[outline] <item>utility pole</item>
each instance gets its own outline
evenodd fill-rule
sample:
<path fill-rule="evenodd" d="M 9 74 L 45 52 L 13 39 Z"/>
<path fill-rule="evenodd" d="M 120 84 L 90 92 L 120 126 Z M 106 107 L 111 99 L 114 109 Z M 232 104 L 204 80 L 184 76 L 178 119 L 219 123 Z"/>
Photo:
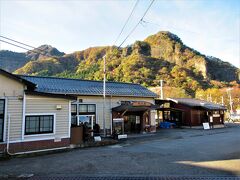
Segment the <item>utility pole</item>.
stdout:
<path fill-rule="evenodd" d="M 163 99 L 163 80 L 160 80 L 160 99 Z"/>
<path fill-rule="evenodd" d="M 103 102 L 104 100 L 103 105 L 103 125 L 104 137 L 106 137 L 106 121 L 105 116 L 106 118 L 105 113 L 106 99 L 106 55 L 103 56 L 104 64 L 104 72 L 103 87 Z"/>
<path fill-rule="evenodd" d="M 231 90 L 234 88 L 228 88 L 227 91 L 228 95 L 229 93 L 229 98 L 230 110 L 230 114 L 233 113 L 233 104 L 231 94 Z"/>
<path fill-rule="evenodd" d="M 207 101 L 212 102 L 212 96 L 210 92 L 209 96 L 209 100 Z"/>

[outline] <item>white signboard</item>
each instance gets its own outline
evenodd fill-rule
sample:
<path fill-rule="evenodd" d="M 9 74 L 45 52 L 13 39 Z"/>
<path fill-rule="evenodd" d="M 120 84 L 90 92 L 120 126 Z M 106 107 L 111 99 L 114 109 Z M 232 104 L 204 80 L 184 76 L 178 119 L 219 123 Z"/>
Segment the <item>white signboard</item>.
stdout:
<path fill-rule="evenodd" d="M 101 137 L 99 136 L 94 136 L 94 141 L 96 142 L 100 142 L 101 141 Z"/>
<path fill-rule="evenodd" d="M 118 139 L 126 139 L 127 138 L 127 134 L 121 134 L 123 135 L 118 135 Z"/>
<path fill-rule="evenodd" d="M 121 118 L 113 118 L 113 121 L 123 121 L 125 119 Z"/>
<path fill-rule="evenodd" d="M 203 123 L 203 127 L 205 131 L 206 130 L 210 129 L 209 123 Z"/>
<path fill-rule="evenodd" d="M 213 114 L 213 117 L 220 117 L 220 114 Z"/>

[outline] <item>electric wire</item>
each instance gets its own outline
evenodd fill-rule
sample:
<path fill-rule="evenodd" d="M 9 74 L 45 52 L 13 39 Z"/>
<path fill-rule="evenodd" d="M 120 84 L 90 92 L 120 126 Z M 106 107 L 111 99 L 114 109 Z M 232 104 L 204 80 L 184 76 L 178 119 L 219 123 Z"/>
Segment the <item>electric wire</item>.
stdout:
<path fill-rule="evenodd" d="M 11 41 L 16 42 L 16 43 L 21 44 L 28 47 L 36 49 L 38 49 L 38 48 L 32 46 L 21 42 L 7 37 L 0 35 L 0 37 Z M 43 51 L 41 49 L 39 49 L 39 50 Z"/>
<path fill-rule="evenodd" d="M 46 51 L 44 51 L 44 50 L 30 45 L 16 40 L 5 36 L 0 35 L 0 38 L 3 38 L 16 43 L 29 47 L 34 49 L 35 52 L 36 50 L 40 51 L 44 53 L 46 53 Z M 30 51 L 34 51 L 27 48 L 23 47 L 22 49 L 23 49 Z M 20 47 L 18 44 L 17 47 L 21 48 L 23 46 Z M 1 40 L 6 43 L 8 42 L 3 40 Z M 46 54 L 41 54 L 44 55 Z M 37 53 L 39 53 L 38 51 Z"/>
<path fill-rule="evenodd" d="M 126 26 L 133 14 L 139 2 L 139 0 L 137 0 L 132 10 L 125 23 L 124 22 L 124 26 L 122 28 L 115 41 L 114 44 L 116 44 L 116 43 L 121 35 L 122 35 L 123 31 L 124 30 Z"/>
<path fill-rule="evenodd" d="M 138 26 L 143 20 L 143 19 L 147 13 L 154 2 L 156 0 L 152 0 L 148 7 L 144 13 L 142 17 L 130 32 L 118 47 L 119 50 L 120 48 L 125 42 L 129 37 L 136 29 Z"/>
<path fill-rule="evenodd" d="M 52 58 L 56 58 L 54 56 L 48 55 L 43 53 L 43 52 L 48 53 L 46 51 L 42 50 L 41 51 L 41 52 L 34 50 L 32 50 L 28 48 L 24 47 L 20 45 L 15 44 L 11 42 L 10 42 L 0 39 L 0 41 L 13 46 L 26 50 L 34 53 L 38 53 L 44 56 Z M 39 48 L 35 48 L 35 49 L 40 50 Z M 20 43 L 19 41 L 19 44 L 23 44 L 25 43 Z"/>

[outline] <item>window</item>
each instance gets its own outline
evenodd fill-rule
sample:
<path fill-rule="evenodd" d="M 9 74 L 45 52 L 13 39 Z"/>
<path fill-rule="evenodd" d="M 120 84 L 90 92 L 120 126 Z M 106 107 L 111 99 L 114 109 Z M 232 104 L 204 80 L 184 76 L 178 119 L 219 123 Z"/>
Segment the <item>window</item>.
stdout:
<path fill-rule="evenodd" d="M 88 105 L 88 112 L 92 112 L 95 113 L 95 105 Z"/>
<path fill-rule="evenodd" d="M 79 105 L 79 113 L 81 113 L 88 112 L 88 105 Z"/>
<path fill-rule="evenodd" d="M 54 115 L 29 115 L 25 117 L 25 135 L 37 134 L 52 133 L 53 133 L 54 117 Z"/>
<path fill-rule="evenodd" d="M 94 104 L 79 104 L 79 115 L 86 114 L 95 114 L 96 110 L 96 105 Z"/>
<path fill-rule="evenodd" d="M 86 125 L 90 128 L 96 124 L 96 122 L 95 115 L 80 115 L 78 120 L 79 126 L 81 124 L 85 124 Z"/>
<path fill-rule="evenodd" d="M 170 111 L 164 111 L 164 119 L 165 121 L 169 121 L 170 119 Z"/>
<path fill-rule="evenodd" d="M 170 103 L 164 103 L 163 107 L 164 105 L 164 108 L 170 108 Z"/>
<path fill-rule="evenodd" d="M 76 103 L 74 102 L 71 106 L 71 121 L 72 127 L 75 126 L 82 124 L 87 123 L 92 125 L 93 122 L 93 126 L 96 122 L 96 105 L 94 104 L 82 104 Z"/>
<path fill-rule="evenodd" d="M 72 104 L 71 107 L 71 124 L 73 125 L 77 125 L 77 105 L 76 104 Z"/>
<path fill-rule="evenodd" d="M 78 118 L 79 124 L 84 124 L 86 122 L 90 125 L 92 125 L 93 122 L 93 125 L 96 124 L 96 105 L 94 104 L 79 104 L 79 120 Z"/>

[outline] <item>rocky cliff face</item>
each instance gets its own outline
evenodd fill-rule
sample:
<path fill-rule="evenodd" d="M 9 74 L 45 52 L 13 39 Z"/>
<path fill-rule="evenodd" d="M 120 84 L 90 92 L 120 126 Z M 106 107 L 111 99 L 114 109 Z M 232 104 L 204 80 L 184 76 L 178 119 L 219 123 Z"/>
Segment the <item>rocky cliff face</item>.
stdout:
<path fill-rule="evenodd" d="M 206 61 L 207 63 L 206 68 L 207 66 L 207 72 L 209 76 L 209 79 L 221 81 L 227 81 L 225 82 L 234 81 L 240 81 L 240 74 L 239 69 L 238 69 L 229 63 L 228 62 L 224 62 L 217 58 L 213 57 L 206 57 Z"/>
<path fill-rule="evenodd" d="M 31 51 L 26 52 L 26 57 L 27 59 L 36 60 L 46 58 L 50 56 L 54 56 L 59 57 L 65 55 L 65 53 L 59 51 L 55 48 L 49 45 L 41 45 L 41 46 L 35 49 L 34 49 Z"/>
<path fill-rule="evenodd" d="M 156 34 L 151 36 L 150 36 L 143 41 L 147 42 L 151 47 L 151 56 L 157 58 L 161 58 L 185 68 L 190 69 L 197 71 L 203 75 L 204 79 L 209 79 L 223 81 L 235 81 L 235 80 L 239 81 L 239 74 L 238 69 L 229 63 L 223 61 L 217 58 L 213 57 L 208 57 L 191 48 L 184 45 L 180 38 L 173 34 L 169 32 L 160 32 Z"/>

